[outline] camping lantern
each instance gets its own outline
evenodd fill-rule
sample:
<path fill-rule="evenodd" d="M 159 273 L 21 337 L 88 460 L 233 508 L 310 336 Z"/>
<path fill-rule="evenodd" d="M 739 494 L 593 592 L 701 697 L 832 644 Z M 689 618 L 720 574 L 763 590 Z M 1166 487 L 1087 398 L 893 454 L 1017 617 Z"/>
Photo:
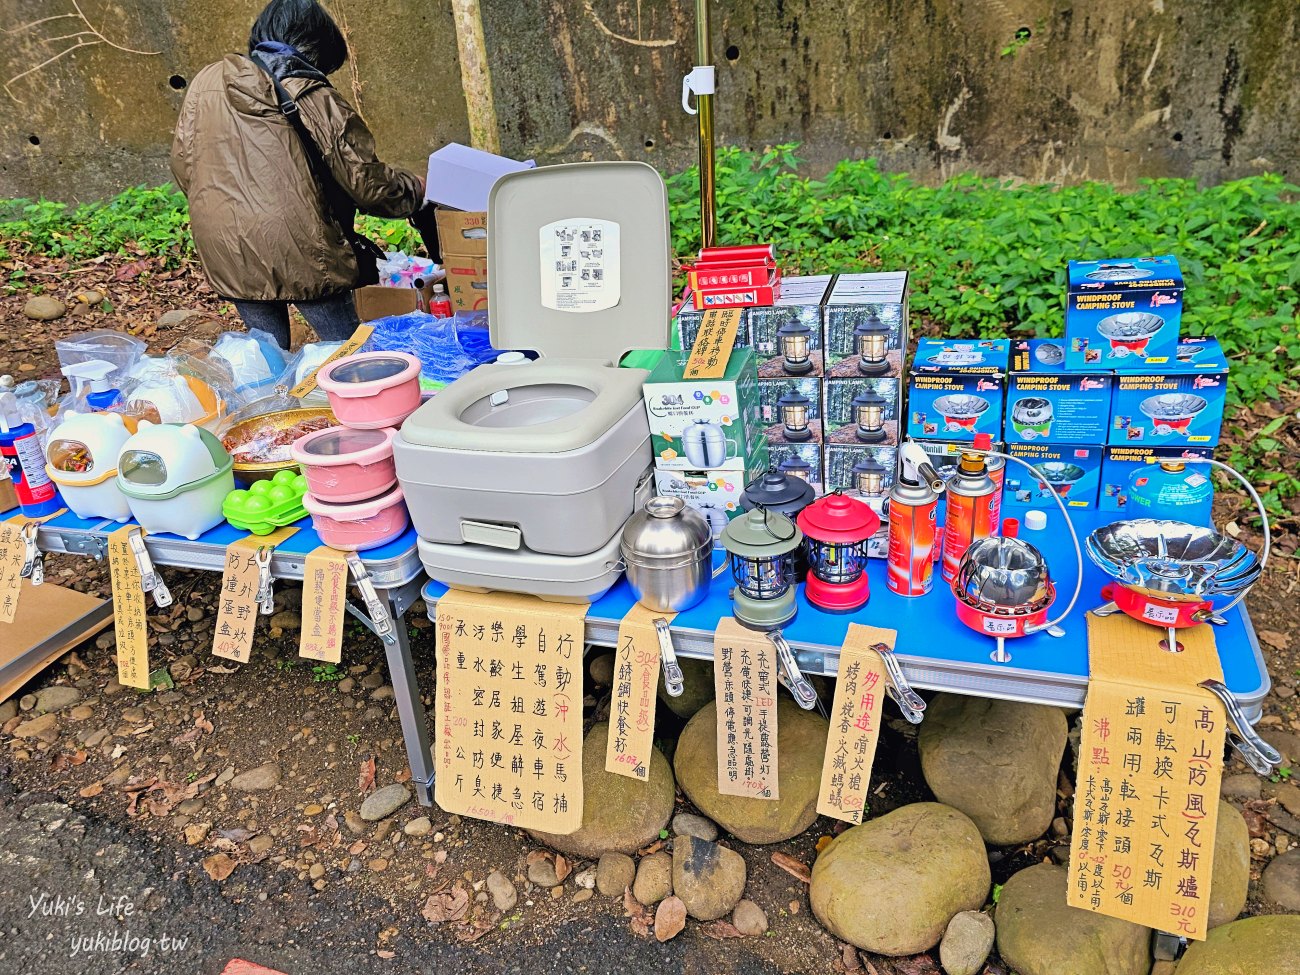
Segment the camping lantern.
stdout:
<path fill-rule="evenodd" d="M 1005 663 L 1012 660 L 1004 645 L 1008 637 L 1021 637 L 1047 627 L 1047 615 L 1056 595 L 1055 588 L 1042 555 L 1036 547 L 1005 532 L 1003 537 L 994 536 L 978 539 L 964 552 L 951 585 L 959 620 L 976 631 L 995 637 L 997 646 L 990 656 L 994 662 Z"/>
<path fill-rule="evenodd" d="M 52 431 L 46 452 L 47 462 L 46 473 L 57 486 L 69 508 L 81 519 L 103 518 L 125 523 L 132 516 L 128 501 L 119 489 L 116 480 L 119 453 L 131 435 L 121 414 L 113 412 L 80 413 L 68 411 L 59 425 Z"/>
<path fill-rule="evenodd" d="M 795 555 L 803 541 L 802 533 L 791 519 L 777 512 L 757 508 L 732 520 L 722 533 L 721 542 L 727 553 L 735 586 L 732 591 L 734 617 L 744 626 L 760 630 L 777 629 L 793 618 L 798 610 L 795 592 Z"/>
<path fill-rule="evenodd" d="M 867 443 L 877 443 L 886 439 L 884 428 L 885 409 L 887 401 L 874 390 L 869 389 L 854 397 L 851 403 L 857 426 L 856 435 L 858 440 Z"/>
<path fill-rule="evenodd" d="M 880 529 L 881 519 L 867 504 L 836 491 L 809 505 L 799 514 L 798 527 L 804 534 L 809 570 L 806 594 L 811 603 L 830 612 L 852 612 L 865 605 L 869 597 L 869 581 L 865 571 L 868 540 Z"/>
<path fill-rule="evenodd" d="M 770 470 L 745 487 L 739 502 L 741 509 L 747 511 L 760 507 L 783 514 L 792 519 L 797 518 L 799 512 L 814 500 L 815 492 L 807 480 L 779 470 Z"/>
<path fill-rule="evenodd" d="M 887 358 L 890 329 L 873 310 L 865 319 L 856 325 L 853 332 L 854 350 L 859 357 L 858 370 L 862 375 L 876 376 L 885 374 L 889 368 Z"/>
<path fill-rule="evenodd" d="M 793 375 L 801 375 L 813 371 L 813 364 L 810 355 L 811 328 L 796 317 L 778 328 L 776 333 L 783 358 L 783 367 L 786 373 Z"/>
<path fill-rule="evenodd" d="M 777 405 L 780 411 L 783 427 L 782 433 L 786 440 L 794 442 L 803 442 L 812 439 L 812 431 L 809 425 L 809 411 L 810 399 L 795 389 L 791 389 L 779 398 Z"/>
<path fill-rule="evenodd" d="M 811 482 L 812 468 L 810 464 L 798 455 L 794 455 L 781 461 L 776 469 L 784 474 L 799 478 L 806 482 Z"/>
<path fill-rule="evenodd" d="M 886 468 L 870 456 L 854 465 L 851 471 L 856 489 L 866 497 L 878 497 L 883 496 L 885 489 Z"/>

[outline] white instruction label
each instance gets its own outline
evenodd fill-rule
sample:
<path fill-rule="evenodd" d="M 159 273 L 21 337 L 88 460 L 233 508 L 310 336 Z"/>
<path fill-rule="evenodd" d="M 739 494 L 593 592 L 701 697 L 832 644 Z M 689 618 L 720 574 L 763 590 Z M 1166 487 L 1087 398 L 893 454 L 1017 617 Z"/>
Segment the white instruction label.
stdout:
<path fill-rule="evenodd" d="M 540 227 L 540 267 L 541 303 L 545 307 L 561 311 L 584 313 L 600 311 L 616 306 L 621 298 L 620 265 L 620 225 L 612 221 L 594 218 L 573 217 Z"/>
<path fill-rule="evenodd" d="M 1176 609 L 1148 603 L 1144 608 L 1142 614 L 1143 618 L 1157 623 L 1169 625 L 1176 623 L 1179 615 Z"/>
<path fill-rule="evenodd" d="M 985 617 L 983 621 L 983 626 L 984 632 L 995 635 L 1015 635 L 1017 631 L 1017 622 L 1013 620 L 1000 619 L 991 617 Z"/>

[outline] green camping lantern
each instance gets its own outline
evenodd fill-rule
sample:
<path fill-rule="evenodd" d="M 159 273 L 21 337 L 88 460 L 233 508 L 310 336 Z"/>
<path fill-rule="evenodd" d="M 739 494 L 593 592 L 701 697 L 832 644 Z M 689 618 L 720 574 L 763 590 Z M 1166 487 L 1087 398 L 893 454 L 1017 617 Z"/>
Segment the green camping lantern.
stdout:
<path fill-rule="evenodd" d="M 757 630 L 771 630 L 782 626 L 795 616 L 797 609 L 795 589 L 795 556 L 801 547 L 803 535 L 791 519 L 780 513 L 759 507 L 732 520 L 722 534 L 721 543 L 728 555 L 735 586 L 732 591 L 734 617 L 743 625 Z"/>

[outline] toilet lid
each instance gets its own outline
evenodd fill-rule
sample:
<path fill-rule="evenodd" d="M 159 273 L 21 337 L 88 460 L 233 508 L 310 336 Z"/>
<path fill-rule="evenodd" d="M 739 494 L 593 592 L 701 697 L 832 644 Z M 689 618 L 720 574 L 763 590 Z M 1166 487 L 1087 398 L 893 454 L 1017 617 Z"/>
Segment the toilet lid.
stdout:
<path fill-rule="evenodd" d="M 594 162 L 540 167 L 502 176 L 494 185 L 489 198 L 489 332 L 495 348 L 535 351 L 546 357 L 595 360 L 614 365 L 630 350 L 667 348 L 670 322 L 671 270 L 667 193 L 662 179 L 654 168 L 641 162 Z"/>

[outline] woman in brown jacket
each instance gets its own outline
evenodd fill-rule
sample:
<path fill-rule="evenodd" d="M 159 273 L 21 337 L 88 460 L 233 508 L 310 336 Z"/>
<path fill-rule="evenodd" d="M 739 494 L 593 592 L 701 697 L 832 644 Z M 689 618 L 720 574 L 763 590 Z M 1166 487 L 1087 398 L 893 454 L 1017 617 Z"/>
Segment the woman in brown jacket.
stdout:
<path fill-rule="evenodd" d="M 326 76 L 340 69 L 348 55 L 346 41 L 331 17 L 315 0 L 272 0 L 251 29 L 248 55 L 231 55 L 199 72 L 190 85 L 175 132 L 170 165 L 177 182 L 188 198 L 194 244 L 211 285 L 220 295 L 232 299 L 246 325 L 268 331 L 284 349 L 289 347 L 289 303 L 295 304 L 323 341 L 348 338 L 358 323 L 351 290 L 358 282 L 358 262 L 349 238 L 357 210 L 382 217 L 411 217 L 423 203 L 424 181 L 415 174 L 386 165 L 377 158 L 372 134 L 354 110 L 330 85 Z M 315 146 L 328 189 L 314 176 L 309 147 L 281 107 L 276 82 L 297 107 L 302 123 Z"/>

